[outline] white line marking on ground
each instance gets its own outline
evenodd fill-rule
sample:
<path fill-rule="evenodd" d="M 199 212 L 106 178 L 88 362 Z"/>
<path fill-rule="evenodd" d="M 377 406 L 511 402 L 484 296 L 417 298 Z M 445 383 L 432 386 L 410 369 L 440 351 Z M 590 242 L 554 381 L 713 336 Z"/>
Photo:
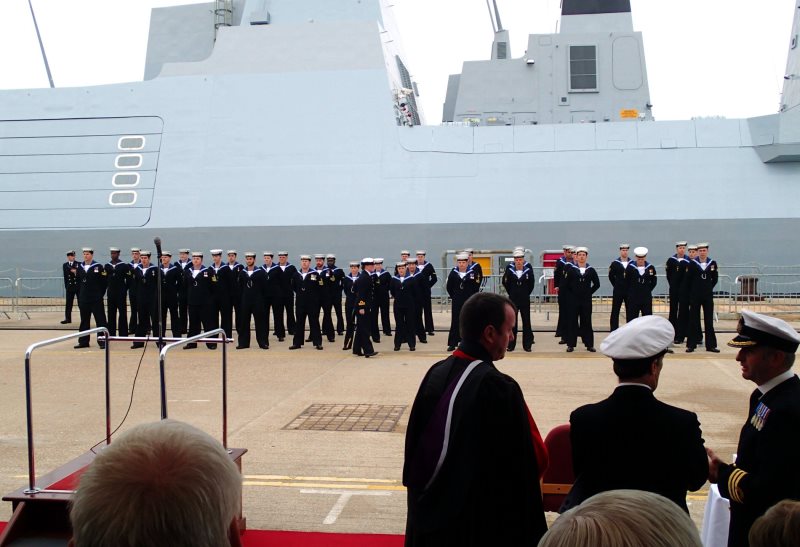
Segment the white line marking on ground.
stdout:
<path fill-rule="evenodd" d="M 338 518 L 353 495 L 380 496 L 390 496 L 391 492 L 381 491 L 354 491 L 331 489 L 301 489 L 300 493 L 307 494 L 338 494 L 339 496 L 328 514 L 323 521 L 323 524 L 328 525 L 335 523 Z"/>

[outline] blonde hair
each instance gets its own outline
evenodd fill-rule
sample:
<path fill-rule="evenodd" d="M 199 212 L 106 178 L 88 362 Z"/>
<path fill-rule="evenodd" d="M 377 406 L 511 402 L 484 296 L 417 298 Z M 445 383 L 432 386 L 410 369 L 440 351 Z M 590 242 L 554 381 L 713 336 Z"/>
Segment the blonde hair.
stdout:
<path fill-rule="evenodd" d="M 219 442 L 193 426 L 172 419 L 139 425 L 121 435 L 100 453 L 82 476 L 70 510 L 75 547 L 96 547 L 112 545 L 120 547 L 151 546 L 217 547 L 228 544 L 230 525 L 240 509 L 242 485 L 239 471 Z"/>
<path fill-rule="evenodd" d="M 783 500 L 773 506 L 754 522 L 749 533 L 749 542 L 751 547 L 792 547 L 800 545 L 800 502 L 793 500 Z"/>
<path fill-rule="evenodd" d="M 612 490 L 595 495 L 560 516 L 538 543 L 539 547 L 573 547 L 579 545 L 598 547 L 703 547 L 697 529 L 687 514 L 672 501 L 655 493 L 637 490 Z"/>

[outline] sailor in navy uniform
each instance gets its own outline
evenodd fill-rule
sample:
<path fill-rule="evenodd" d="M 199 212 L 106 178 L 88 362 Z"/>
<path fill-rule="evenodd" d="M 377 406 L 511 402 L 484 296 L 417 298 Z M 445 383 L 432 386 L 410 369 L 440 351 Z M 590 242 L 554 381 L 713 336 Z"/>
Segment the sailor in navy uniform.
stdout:
<path fill-rule="evenodd" d="M 645 259 L 649 250 L 645 247 L 636 247 L 634 250 L 635 260 L 629 264 L 626 270 L 627 287 L 627 297 L 626 308 L 627 322 L 641 315 L 652 315 L 652 292 L 657 283 L 656 268 Z"/>
<path fill-rule="evenodd" d="M 346 274 L 343 270 L 336 265 L 336 256 L 333 254 L 328 254 L 326 257 L 327 266 L 330 273 L 330 281 L 328 285 L 330 304 L 336 315 L 336 333 L 341 336 L 344 334 L 345 325 L 342 312 L 342 296 L 343 288 L 342 281 Z"/>
<path fill-rule="evenodd" d="M 169 251 L 162 251 L 161 264 L 162 297 L 161 306 L 161 318 L 162 336 L 166 336 L 167 315 L 169 311 L 169 321 L 173 338 L 177 338 L 182 336 L 183 332 L 181 326 L 178 310 L 178 291 L 183 284 L 184 272 L 182 268 L 171 263 L 172 255 Z"/>
<path fill-rule="evenodd" d="M 534 341 L 534 337 L 531 325 L 530 312 L 530 297 L 536 282 L 532 268 L 525 260 L 524 251 L 518 250 L 513 252 L 513 263 L 508 265 L 502 277 L 502 284 L 511 300 L 517 308 L 519 314 L 515 316 L 515 322 L 513 330 L 514 338 L 508 345 L 508 351 L 513 351 L 517 345 L 518 333 L 519 315 L 522 320 L 522 344 L 524 351 L 529 352 Z"/>
<path fill-rule="evenodd" d="M 219 327 L 223 329 L 228 337 L 232 338 L 233 316 L 233 301 L 235 280 L 234 273 L 227 264 L 222 262 L 222 249 L 214 249 L 210 251 L 211 253 L 213 262 L 209 268 L 213 271 L 217 281 L 212 299 L 212 321 L 213 329 Z"/>
<path fill-rule="evenodd" d="M 451 312 L 451 324 L 448 339 L 448 351 L 453 351 L 461 340 L 459 328 L 459 317 L 461 309 L 468 298 L 480 290 L 480 280 L 481 273 L 475 270 L 468 271 L 468 261 L 469 255 L 466 253 L 459 253 L 456 257 L 457 266 L 451 270 L 447 278 L 446 289 L 452 303 Z"/>
<path fill-rule="evenodd" d="M 588 253 L 588 247 L 576 247 L 575 252 L 575 261 L 565 273 L 566 288 L 570 295 L 569 300 L 572 305 L 570 321 L 568 325 L 567 352 L 572 352 L 576 346 L 578 334 L 589 352 L 595 352 L 594 343 L 594 334 L 592 324 L 592 295 L 600 288 L 599 277 L 595 269 L 587 263 Z"/>
<path fill-rule="evenodd" d="M 265 317 L 268 309 L 265 304 L 267 269 L 255 265 L 255 252 L 249 251 L 245 253 L 246 265 L 237 272 L 237 283 L 241 300 L 239 310 L 237 325 L 238 343 L 235 349 L 242 349 L 249 348 L 251 336 L 251 316 L 255 321 L 256 340 L 260 349 L 269 349 L 268 334 L 269 328 Z"/>
<path fill-rule="evenodd" d="M 295 330 L 294 293 L 291 283 L 297 268 L 288 261 L 288 251 L 278 251 L 278 264 L 282 273 L 280 277 L 281 287 L 281 314 L 285 313 L 285 321 L 282 321 L 289 335 L 293 335 Z M 276 330 L 275 335 L 281 338 L 280 334 Z"/>
<path fill-rule="evenodd" d="M 467 267 L 468 271 L 476 273 L 476 278 L 479 283 L 479 291 L 485 282 L 484 273 L 483 275 L 482 267 L 479 263 L 473 260 L 474 254 L 474 249 L 470 248 L 466 248 L 464 252 L 468 253 L 468 263 Z"/>
<path fill-rule="evenodd" d="M 133 281 L 132 269 L 131 265 L 119 259 L 120 249 L 116 247 L 110 247 L 110 260 L 104 267 L 107 274 L 107 291 L 106 295 L 108 328 L 110 336 L 128 337 L 128 325 L 127 294 L 129 287 Z"/>
<path fill-rule="evenodd" d="M 697 255 L 697 246 L 693 244 L 687 245 L 687 260 L 681 263 L 681 268 L 679 292 L 679 304 L 675 343 L 683 343 L 689 332 L 689 324 L 691 316 L 690 291 L 690 281 L 689 270 L 694 259 Z M 698 343 L 702 340 L 702 333 L 699 333 Z"/>
<path fill-rule="evenodd" d="M 321 294 L 325 289 L 324 280 L 318 272 L 311 268 L 311 255 L 301 255 L 301 268 L 295 271 L 291 281 L 296 297 L 296 320 L 293 343 L 288 349 L 293 350 L 301 348 L 304 342 L 306 318 L 309 321 L 310 339 L 315 348 L 319 350 L 323 350 L 319 319 Z"/>
<path fill-rule="evenodd" d="M 792 367 L 800 339 L 794 328 L 781 319 L 742 310 L 737 335 L 728 345 L 740 349 L 735 360 L 741 365 L 742 377 L 758 386 L 750 398 L 747 420 L 741 430 L 734 464 L 726 464 L 711 450 L 707 450 L 710 461 L 709 480 L 718 485 L 720 494 L 730 500 L 730 520 L 728 545 L 732 547 L 744 547 L 748 545 L 748 534 L 752 523 L 770 507 L 784 499 L 800 500 L 800 474 L 797 470 L 800 453 L 800 380 L 794 373 Z"/>
<path fill-rule="evenodd" d="M 157 301 L 158 287 L 158 266 L 150 263 L 151 251 L 142 250 L 140 254 L 141 266 L 135 271 L 134 279 L 137 289 L 137 303 L 139 307 L 137 311 L 138 323 L 135 333 L 136 337 L 146 337 L 152 326 L 153 336 L 157 336 L 160 325 L 160 314 Z M 135 342 L 131 345 L 131 349 L 144 347 L 144 342 Z"/>
<path fill-rule="evenodd" d="M 84 262 L 77 267 L 78 295 L 78 302 L 80 314 L 80 321 L 79 332 L 91 329 L 91 318 L 94 317 L 96 327 L 107 327 L 107 324 L 103 301 L 107 286 L 107 274 L 105 268 L 93 259 L 93 249 L 86 246 L 83 250 Z M 90 336 L 80 336 L 74 349 L 90 347 Z M 104 342 L 98 339 L 99 346 L 104 349 Z"/>
<path fill-rule="evenodd" d="M 374 299 L 373 293 L 374 289 L 373 277 L 374 265 L 374 260 L 368 256 L 361 260 L 362 269 L 353 286 L 356 296 L 356 330 L 352 349 L 354 354 L 361 356 L 370 357 L 377 355 L 373 347 L 370 332 L 372 320 L 371 316 Z"/>
<path fill-rule="evenodd" d="M 199 252 L 192 252 L 192 266 L 183 272 L 185 283 L 188 287 L 189 337 L 195 336 L 203 332 L 207 332 L 216 328 L 213 317 L 214 307 L 212 300 L 217 283 L 217 278 L 213 271 L 206 267 L 203 263 L 203 254 Z M 197 347 L 196 343 L 185 344 L 184 349 L 193 349 Z M 216 349 L 216 343 L 207 343 L 208 349 Z"/>
<path fill-rule="evenodd" d="M 130 314 L 130 319 L 128 323 L 128 329 L 129 333 L 135 333 L 138 325 L 138 305 L 137 292 L 138 288 L 136 284 L 133 280 L 137 270 L 141 264 L 141 259 L 140 257 L 141 249 L 137 247 L 130 248 L 131 254 L 131 260 L 129 264 L 131 268 L 131 282 L 128 289 L 128 293 Z"/>
<path fill-rule="evenodd" d="M 265 273 L 263 281 L 264 287 L 263 293 L 264 311 L 264 319 L 267 331 L 269 333 L 270 325 L 270 310 L 272 311 L 275 327 L 275 332 L 279 342 L 285 341 L 285 327 L 283 323 L 281 281 L 283 272 L 278 264 L 273 262 L 274 255 L 272 251 L 265 251 L 263 254 L 264 263 L 262 267 Z"/>
<path fill-rule="evenodd" d="M 555 336 L 560 339 L 559 344 L 566 344 L 567 326 L 569 319 L 569 310 L 571 309 L 570 296 L 565 286 L 563 291 L 561 290 L 562 284 L 565 284 L 564 275 L 566 269 L 573 261 L 573 251 L 574 247 L 571 245 L 562 245 L 563 255 L 557 260 L 554 269 L 554 285 L 558 295 L 558 308 L 559 314 L 556 329 Z"/>
<path fill-rule="evenodd" d="M 186 333 L 188 328 L 188 285 L 185 284 L 185 278 L 182 274 L 178 294 L 178 307 L 179 327 L 180 333 Z M 182 273 L 188 269 L 190 269 L 192 264 L 190 254 L 190 249 L 182 247 L 179 251 L 179 260 L 175 262 L 175 266 L 179 268 Z"/>
<path fill-rule="evenodd" d="M 407 264 L 399 262 L 396 264 L 397 274 L 391 277 L 389 285 L 390 292 L 394 300 L 393 305 L 393 310 L 395 321 L 394 351 L 399 351 L 402 344 L 407 342 L 410 351 L 415 351 L 416 341 L 417 300 L 416 287 L 417 283 L 423 279 L 414 276 L 406 276 Z"/>
<path fill-rule="evenodd" d="M 682 278 L 686 270 L 683 266 L 689 261 L 686 255 L 686 248 L 688 244 L 686 241 L 678 241 L 676 244 L 676 253 L 667 259 L 665 270 L 669 289 L 669 320 L 675 329 L 676 335 L 675 343 L 680 343 L 679 322 L 678 317 L 680 306 L 680 289 L 682 282 Z"/>
<path fill-rule="evenodd" d="M 417 285 L 417 289 L 422 306 L 422 313 L 424 324 L 424 329 L 428 336 L 434 336 L 434 324 L 432 312 L 432 303 L 431 299 L 432 287 L 436 284 L 438 280 L 434 266 L 430 263 L 426 261 L 426 250 L 416 250 L 417 268 L 419 279 Z"/>
<path fill-rule="evenodd" d="M 625 275 L 628 264 L 631 262 L 628 257 L 630 245 L 625 243 L 619 245 L 620 256 L 610 264 L 608 274 L 608 278 L 612 286 L 612 305 L 610 319 L 610 330 L 613 331 L 619 328 L 619 318 L 622 305 L 626 301 L 627 291 L 627 281 Z M 626 315 L 629 308 L 626 303 Z"/>
<path fill-rule="evenodd" d="M 406 264 L 406 277 L 414 278 L 414 293 L 416 300 L 414 313 L 416 314 L 414 322 L 416 335 L 421 343 L 427 343 L 427 338 L 422 315 L 424 303 L 424 295 L 419 286 L 424 283 L 417 268 L 417 263 L 415 258 L 408 258 Z"/>
<path fill-rule="evenodd" d="M 239 318 L 239 308 L 241 300 L 241 293 L 237 281 L 239 271 L 243 268 L 243 265 L 237 261 L 238 253 L 235 249 L 227 250 L 228 266 L 232 272 L 231 291 L 231 300 L 233 311 L 233 325 L 236 326 Z"/>
<path fill-rule="evenodd" d="M 383 268 L 384 258 L 374 258 L 374 264 L 375 268 L 372 274 L 374 287 L 374 304 L 371 329 L 371 335 L 374 342 L 380 342 L 379 316 L 383 334 L 389 336 L 392 334 L 391 330 L 389 310 L 390 308 L 390 290 L 389 285 L 392 274 Z"/>
<path fill-rule="evenodd" d="M 705 484 L 709 469 L 698 416 L 693 412 L 666 404 L 655 397 L 661 375 L 664 371 L 664 357 L 674 337 L 674 330 L 667 320 L 659 316 L 648 316 L 633 320 L 607 336 L 600 346 L 600 351 L 613 360 L 613 370 L 618 379 L 618 385 L 611 395 L 603 401 L 578 408 L 570 414 L 572 459 L 576 480 L 561 510 L 570 509 L 597 493 L 618 489 L 634 489 L 656 493 L 669 499 L 688 513 L 687 491 L 696 491 Z"/>
<path fill-rule="evenodd" d="M 404 262 L 407 266 L 408 260 L 410 256 L 410 251 L 405 249 L 400 251 L 400 262 Z M 394 270 L 394 275 L 397 275 L 397 268 L 395 265 Z"/>
<path fill-rule="evenodd" d="M 61 324 L 67 324 L 71 323 L 72 311 L 75 299 L 78 293 L 78 288 L 77 273 L 78 263 L 75 259 L 75 251 L 71 250 L 66 253 L 67 260 L 62 266 L 65 291 L 66 296 L 65 309 L 65 317 Z"/>
<path fill-rule="evenodd" d="M 706 351 L 718 353 L 717 342 L 713 324 L 714 314 L 714 307 L 713 292 L 718 280 L 719 271 L 717 263 L 708 256 L 708 243 L 698 243 L 698 256 L 690 262 L 688 270 L 690 307 L 689 329 L 686 352 L 693 352 L 701 338 L 700 323 L 700 314 L 702 309 L 704 323 L 704 333 Z"/>
<path fill-rule="evenodd" d="M 328 270 L 324 254 L 314 254 L 315 264 L 315 270 L 323 282 L 321 290 L 319 292 L 319 302 L 322 313 L 321 328 L 322 335 L 326 337 L 329 342 L 335 342 L 335 331 L 332 319 L 332 304 L 331 299 L 330 286 L 333 282 L 330 271 Z"/>
<path fill-rule="evenodd" d="M 354 289 L 354 285 L 359 275 L 359 268 L 360 264 L 357 260 L 349 263 L 350 273 L 342 279 L 343 290 L 345 297 L 345 315 L 346 323 L 345 346 L 343 350 L 351 349 L 348 347 L 348 340 L 352 341 L 354 336 L 356 320 L 356 308 L 357 296 Z"/>

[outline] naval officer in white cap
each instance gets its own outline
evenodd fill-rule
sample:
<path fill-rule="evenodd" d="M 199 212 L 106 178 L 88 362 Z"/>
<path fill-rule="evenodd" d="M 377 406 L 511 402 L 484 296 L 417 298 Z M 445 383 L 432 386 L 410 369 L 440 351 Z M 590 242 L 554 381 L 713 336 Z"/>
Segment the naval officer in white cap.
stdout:
<path fill-rule="evenodd" d="M 570 416 L 573 464 L 577 479 L 565 502 L 565 507 L 569 508 L 600 492 L 618 489 L 634 489 L 654 492 L 670 499 L 687 512 L 686 493 L 700 488 L 705 483 L 708 472 L 708 464 L 699 423 L 695 413 L 663 403 L 654 397 L 664 364 L 662 360 L 674 338 L 674 329 L 667 319 L 653 315 L 634 319 L 610 334 L 600 346 L 601 352 L 613 360 L 613 369 L 619 384 L 610 397 L 603 401 L 578 408 Z"/>
<path fill-rule="evenodd" d="M 648 249 L 640 246 L 634 249 L 635 260 L 629 263 L 625 273 L 627 284 L 626 319 L 630 321 L 640 315 L 645 316 L 652 315 L 652 292 L 657 283 L 656 268 L 646 260 Z"/>
<path fill-rule="evenodd" d="M 742 377 L 756 384 L 757 389 L 751 394 L 747 419 L 740 432 L 735 464 L 726 464 L 709 449 L 710 468 L 709 481 L 717 483 L 721 495 L 730 500 L 731 517 L 728 546 L 748 546 L 748 534 L 752 523 L 771 506 L 783 499 L 800 499 L 800 434 L 800 381 L 792 368 L 800 341 L 800 336 L 794 328 L 781 319 L 742 310 L 737 336 L 727 344 L 739 349 L 735 360 L 740 363 Z"/>

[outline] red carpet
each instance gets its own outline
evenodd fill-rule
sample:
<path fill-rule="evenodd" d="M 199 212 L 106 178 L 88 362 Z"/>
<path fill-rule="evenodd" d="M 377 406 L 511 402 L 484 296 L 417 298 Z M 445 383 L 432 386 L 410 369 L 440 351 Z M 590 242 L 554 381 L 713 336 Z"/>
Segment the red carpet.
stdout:
<path fill-rule="evenodd" d="M 400 535 L 372 534 L 336 534 L 311 532 L 273 531 L 247 530 L 242 538 L 244 547 L 402 547 L 404 542 L 404 536 Z M 1 534 L 7 523 L 0 521 L 0 532 Z"/>
<path fill-rule="evenodd" d="M 372 534 L 338 534 L 311 532 L 272 531 L 248 530 L 242 537 L 244 547 L 402 547 L 404 542 L 404 536 L 400 535 Z"/>

